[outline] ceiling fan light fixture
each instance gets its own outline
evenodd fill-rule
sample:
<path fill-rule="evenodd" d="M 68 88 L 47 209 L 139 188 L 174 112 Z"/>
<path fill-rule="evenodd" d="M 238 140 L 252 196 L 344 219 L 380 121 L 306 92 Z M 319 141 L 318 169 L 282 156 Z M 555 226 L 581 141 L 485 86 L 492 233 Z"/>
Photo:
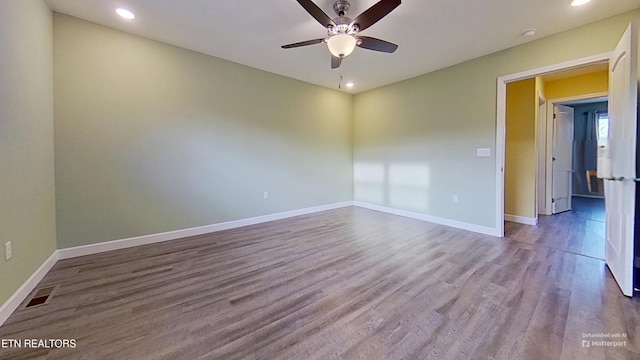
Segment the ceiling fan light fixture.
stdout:
<path fill-rule="evenodd" d="M 326 43 L 328 49 L 331 54 L 331 69 L 339 68 L 343 58 L 349 56 L 354 50 L 356 46 L 366 49 L 380 52 L 393 53 L 399 46 L 386 41 L 371 37 L 359 35 L 360 31 L 364 30 L 379 21 L 401 4 L 401 0 L 380 0 L 353 19 L 345 16 L 350 7 L 347 0 L 335 0 L 334 9 L 339 17 L 331 18 L 311 0 L 297 0 L 300 5 L 320 24 L 327 29 L 327 37 L 283 45 L 282 48 L 287 49 L 322 43 Z"/>
<path fill-rule="evenodd" d="M 357 40 L 354 36 L 342 33 L 329 37 L 326 41 L 327 46 L 329 50 L 332 55 L 337 57 L 342 58 L 349 56 L 354 50 L 357 44 Z"/>

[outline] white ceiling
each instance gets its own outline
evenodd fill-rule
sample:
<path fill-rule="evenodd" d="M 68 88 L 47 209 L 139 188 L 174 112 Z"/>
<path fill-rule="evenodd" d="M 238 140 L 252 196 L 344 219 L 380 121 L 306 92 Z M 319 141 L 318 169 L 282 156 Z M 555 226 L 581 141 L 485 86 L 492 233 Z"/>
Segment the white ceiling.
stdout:
<path fill-rule="evenodd" d="M 621 13 L 639 7 L 640 0 L 595 0 L 584 6 L 575 8 L 570 6 L 570 0 L 406 0 L 386 17 L 361 33 L 399 44 L 398 50 L 392 54 L 380 53 L 358 48 L 335 70 L 330 70 L 330 55 L 324 44 L 284 50 L 279 47 L 284 44 L 324 37 L 327 31 L 318 23 L 294 0 L 47 0 L 53 10 L 148 38 L 160 41 L 278 74 L 326 87 L 337 88 L 339 76 L 357 85 L 348 92 L 356 93 L 413 77 Z M 377 0 L 351 0 L 351 9 L 348 15 L 353 18 L 377 2 Z M 133 10 L 137 18 L 131 21 L 120 18 L 114 11 L 118 6 Z M 314 0 L 332 18 L 335 14 L 332 9 L 333 0 Z M 519 35 L 529 28 L 537 28 L 537 35 L 531 38 L 524 38 Z"/>

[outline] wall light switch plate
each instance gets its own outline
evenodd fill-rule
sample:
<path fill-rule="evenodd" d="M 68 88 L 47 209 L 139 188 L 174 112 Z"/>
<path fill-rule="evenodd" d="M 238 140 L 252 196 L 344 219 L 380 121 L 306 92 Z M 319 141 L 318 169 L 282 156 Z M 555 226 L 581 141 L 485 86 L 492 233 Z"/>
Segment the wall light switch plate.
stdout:
<path fill-rule="evenodd" d="M 491 157 L 491 149 L 489 148 L 477 148 L 476 151 L 476 157 Z"/>

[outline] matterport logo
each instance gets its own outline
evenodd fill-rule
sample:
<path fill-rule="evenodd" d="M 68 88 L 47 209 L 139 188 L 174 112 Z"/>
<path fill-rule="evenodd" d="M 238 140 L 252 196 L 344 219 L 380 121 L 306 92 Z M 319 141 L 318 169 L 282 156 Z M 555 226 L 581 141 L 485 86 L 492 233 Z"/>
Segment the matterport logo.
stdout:
<path fill-rule="evenodd" d="M 598 347 L 623 347 L 627 346 L 627 333 L 583 333 L 583 338 L 581 342 L 583 348 Z"/>

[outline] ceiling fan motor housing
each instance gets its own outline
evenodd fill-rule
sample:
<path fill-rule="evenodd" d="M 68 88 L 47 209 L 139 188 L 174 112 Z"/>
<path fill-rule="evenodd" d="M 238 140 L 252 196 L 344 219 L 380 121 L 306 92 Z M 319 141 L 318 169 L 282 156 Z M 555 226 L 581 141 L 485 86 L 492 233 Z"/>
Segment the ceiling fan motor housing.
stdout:
<path fill-rule="evenodd" d="M 352 35 L 356 34 L 359 30 L 357 25 L 352 23 L 354 21 L 347 17 L 342 16 L 337 18 L 333 19 L 334 25 L 330 25 L 327 29 L 330 36 L 335 35 L 340 33 L 344 33 Z"/>

